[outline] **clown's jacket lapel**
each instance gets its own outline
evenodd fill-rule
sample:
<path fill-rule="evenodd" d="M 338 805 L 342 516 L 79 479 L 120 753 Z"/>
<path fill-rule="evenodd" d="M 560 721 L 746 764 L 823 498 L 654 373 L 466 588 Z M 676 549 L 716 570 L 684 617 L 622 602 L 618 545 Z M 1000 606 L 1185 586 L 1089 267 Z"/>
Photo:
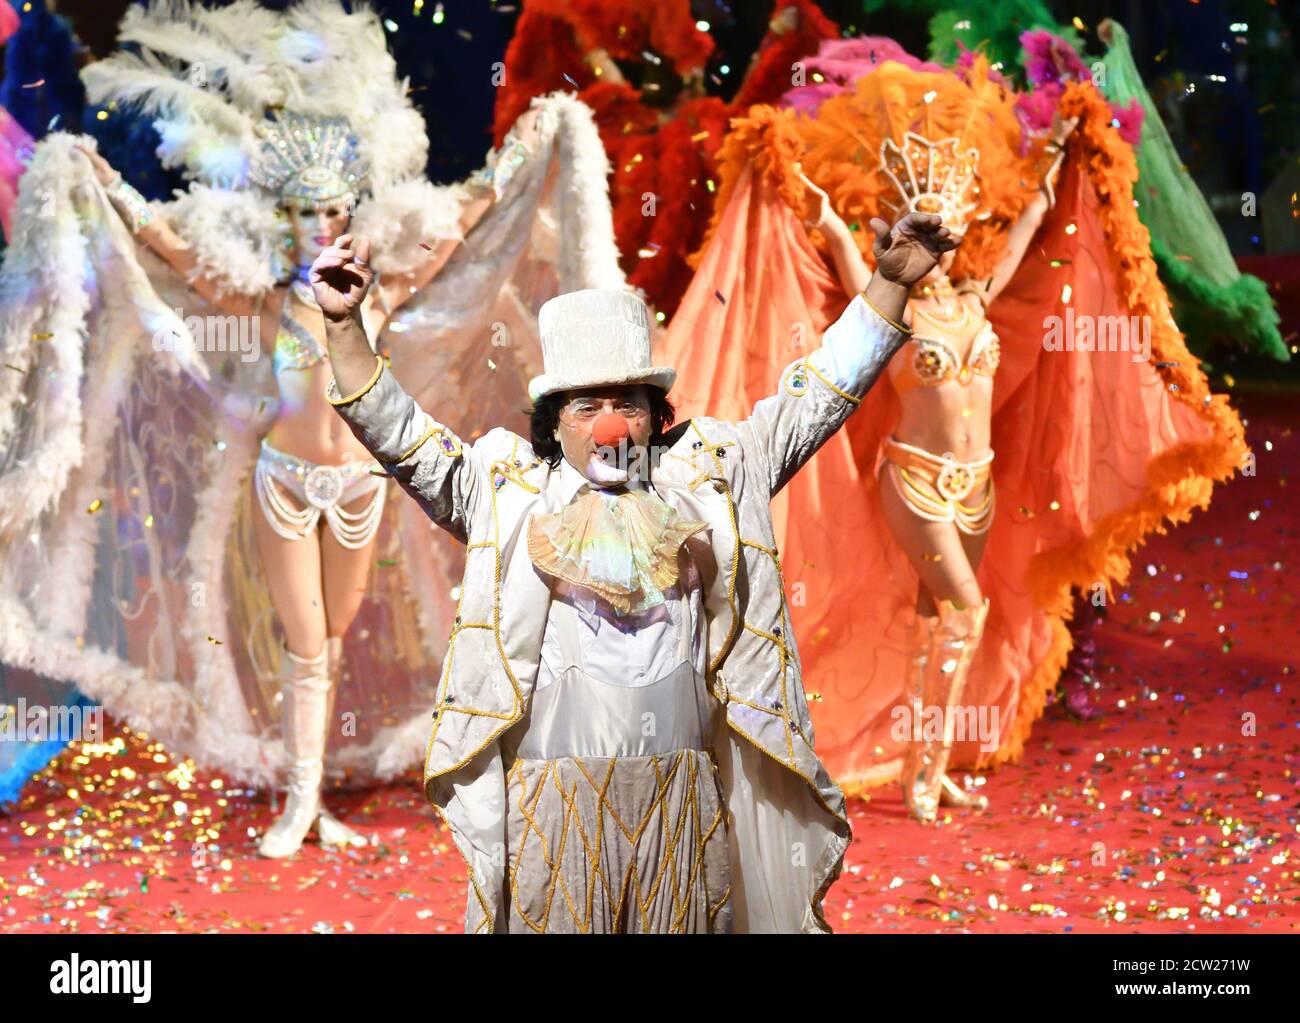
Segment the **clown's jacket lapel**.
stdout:
<path fill-rule="evenodd" d="M 733 865 L 733 912 L 737 930 L 826 931 L 821 898 L 838 874 L 850 835 L 842 794 L 817 758 L 772 526 L 770 499 L 845 421 L 907 335 L 856 300 L 827 332 L 819 349 L 785 369 L 775 394 L 758 402 L 749 418 L 736 424 L 702 417 L 674 427 L 653 457 L 651 479 L 658 494 L 685 517 L 706 522 L 711 563 L 703 564 L 709 688 L 725 706 L 727 727 L 714 746 L 727 798 Z M 434 520 L 467 544 L 466 570 L 432 717 L 425 771 L 425 795 L 446 820 L 471 871 L 466 930 L 491 931 L 502 925 L 506 897 L 505 778 L 498 739 L 523 717 L 530 700 L 551 598 L 549 589 L 528 558 L 526 535 L 531 515 L 559 510 L 558 473 L 537 457 L 525 439 L 495 428 L 470 446 L 418 408 L 379 361 L 369 385 L 344 399 L 331 381 L 327 394 L 371 453 Z"/>

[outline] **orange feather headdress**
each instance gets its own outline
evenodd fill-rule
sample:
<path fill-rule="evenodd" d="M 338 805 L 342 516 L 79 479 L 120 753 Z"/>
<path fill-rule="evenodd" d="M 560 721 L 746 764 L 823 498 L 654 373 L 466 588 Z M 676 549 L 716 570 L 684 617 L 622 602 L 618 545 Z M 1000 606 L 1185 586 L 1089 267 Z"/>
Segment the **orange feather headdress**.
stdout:
<path fill-rule="evenodd" d="M 953 232 L 965 235 L 950 273 L 954 279 L 990 277 L 1004 244 L 1007 230 L 1037 190 L 1041 142 L 1022 149 L 1022 129 L 1014 111 L 1014 93 L 990 77 L 987 61 L 980 55 L 966 72 L 921 72 L 891 60 L 858 80 L 856 87 L 824 102 L 815 117 L 798 119 L 799 131 L 804 143 L 803 171 L 826 191 L 845 222 L 864 224 L 877 215 L 892 223 L 911 210 L 940 214 Z M 870 231 L 857 233 L 870 259 Z"/>

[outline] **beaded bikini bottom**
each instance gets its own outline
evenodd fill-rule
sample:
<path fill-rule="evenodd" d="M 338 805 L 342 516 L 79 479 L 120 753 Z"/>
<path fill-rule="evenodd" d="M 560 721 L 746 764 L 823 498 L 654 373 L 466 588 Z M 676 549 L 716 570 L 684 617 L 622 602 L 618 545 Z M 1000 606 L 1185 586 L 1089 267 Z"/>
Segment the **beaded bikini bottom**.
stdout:
<path fill-rule="evenodd" d="M 991 473 L 992 454 L 972 462 L 957 461 L 952 455 L 940 456 L 889 437 L 882 446 L 881 461 L 888 464 L 888 472 L 900 495 L 915 515 L 930 521 L 954 522 L 959 530 L 969 535 L 978 535 L 987 531 L 992 523 L 994 500 Z M 972 495 L 983 493 L 982 497 L 970 503 L 965 502 Z"/>
<path fill-rule="evenodd" d="M 267 521 L 279 536 L 292 540 L 303 539 L 314 530 L 322 514 L 339 545 L 357 550 L 370 542 L 378 528 L 382 515 L 386 492 L 385 477 L 372 475 L 370 470 L 378 464 L 368 460 L 349 462 L 336 466 L 318 464 L 278 450 L 263 440 L 254 475 L 254 483 L 259 502 Z M 360 510 L 348 511 L 345 506 L 366 495 L 373 496 Z M 285 493 L 302 503 L 295 508 Z"/>

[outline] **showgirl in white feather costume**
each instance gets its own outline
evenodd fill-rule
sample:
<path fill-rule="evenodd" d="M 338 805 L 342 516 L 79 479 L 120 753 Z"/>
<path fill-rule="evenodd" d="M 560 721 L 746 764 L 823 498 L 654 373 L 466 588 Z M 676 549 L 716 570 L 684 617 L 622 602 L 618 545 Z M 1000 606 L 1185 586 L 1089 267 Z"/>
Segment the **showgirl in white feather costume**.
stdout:
<path fill-rule="evenodd" d="M 607 161 L 587 108 L 561 94 L 538 100 L 517 133 L 469 183 L 440 187 L 423 180 L 428 141 L 372 11 L 345 12 L 335 0 L 307 0 L 280 14 L 244 0 L 216 11 L 182 0 L 129 8 L 120 38 L 137 46 L 88 67 L 83 75 L 92 101 L 139 107 L 155 117 L 163 163 L 183 170 L 192 183 L 170 203 L 144 204 L 93 151 L 92 141 L 58 132 L 41 143 L 22 182 L 12 241 L 0 274 L 0 443 L 0 661 L 71 682 L 129 725 L 243 784 L 290 782 L 289 808 L 262 851 L 284 856 L 314 822 L 327 842 L 356 838 L 320 808 L 302 729 L 328 715 L 325 778 L 360 783 L 391 778 L 421 762 L 462 556 L 395 487 L 363 470 L 322 397 L 329 364 L 313 362 L 310 339 L 323 340 L 323 322 L 293 278 L 316 242 L 347 230 L 373 239 L 382 297 L 370 314 L 371 336 L 409 393 L 461 424 L 523 423 L 527 380 L 539 371 L 536 310 L 554 294 L 589 287 L 622 287 L 606 191 Z M 304 489 L 264 471 L 260 503 L 253 482 L 264 437 L 305 465 L 341 463 L 354 486 L 312 526 Z M 304 546 L 288 538 L 297 528 L 318 546 L 323 610 L 284 579 Z M 344 642 L 314 659 L 314 630 Z M 324 470 L 315 481 L 328 489 L 339 482 Z M 298 692 L 311 713 L 290 713 Z M 285 333 L 298 337 L 299 350 L 286 352 Z M 365 512 L 382 511 L 376 533 Z"/>

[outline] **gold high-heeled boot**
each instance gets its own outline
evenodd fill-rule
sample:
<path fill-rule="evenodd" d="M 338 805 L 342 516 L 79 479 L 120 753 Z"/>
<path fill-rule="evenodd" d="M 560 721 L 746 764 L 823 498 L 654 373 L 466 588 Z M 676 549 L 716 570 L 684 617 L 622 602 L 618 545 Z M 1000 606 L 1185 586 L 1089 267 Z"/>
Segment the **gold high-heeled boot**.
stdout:
<path fill-rule="evenodd" d="M 328 649 L 323 647 L 315 658 L 302 658 L 284 649 L 285 676 L 281 686 L 284 741 L 289 763 L 289 783 L 284 812 L 266 832 L 259 845 L 259 854 L 272 858 L 285 857 L 298 850 L 320 813 L 320 795 L 330 692 L 333 688 L 328 669 Z"/>
<path fill-rule="evenodd" d="M 925 703 L 925 679 L 927 666 L 939 621 L 938 616 L 924 616 L 918 613 L 914 619 L 909 647 L 910 661 L 908 669 L 907 694 L 911 734 L 906 739 L 901 779 L 905 806 L 911 815 L 919 820 L 934 819 L 924 815 L 917 802 L 918 784 L 925 766 L 924 760 L 925 748 L 921 738 Z M 924 796 L 924 785 L 920 792 Z"/>
<path fill-rule="evenodd" d="M 970 808 L 978 810 L 986 810 L 989 805 L 988 799 L 985 795 L 967 790 L 953 780 L 951 776 L 945 773 L 941 781 L 940 800 L 940 805 L 957 808 Z"/>
<path fill-rule="evenodd" d="M 902 778 L 905 803 L 911 815 L 922 822 L 935 821 L 939 805 L 987 807 L 987 798 L 967 793 L 947 777 L 946 770 L 955 734 L 956 719 L 953 709 L 959 702 L 974 655 L 981 639 L 988 610 L 988 599 L 976 607 L 959 610 L 949 602 L 939 602 L 939 617 L 918 616 L 914 627 L 909 687 L 914 732 L 905 751 Z M 927 740 L 921 736 L 926 711 L 934 706 L 942 709 L 942 738 Z"/>

